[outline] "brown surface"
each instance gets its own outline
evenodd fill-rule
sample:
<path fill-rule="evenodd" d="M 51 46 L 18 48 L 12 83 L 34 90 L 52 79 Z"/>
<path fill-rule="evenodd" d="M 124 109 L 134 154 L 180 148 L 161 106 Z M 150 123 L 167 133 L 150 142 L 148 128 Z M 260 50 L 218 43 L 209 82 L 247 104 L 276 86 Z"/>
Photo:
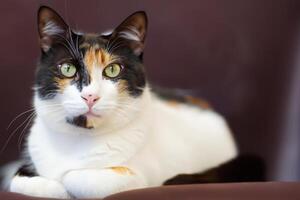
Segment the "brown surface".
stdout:
<path fill-rule="evenodd" d="M 105 200 L 137 200 L 135 199 L 152 200 L 158 199 L 165 200 L 192 200 L 196 199 L 211 200 L 276 200 L 300 200 L 300 183 L 254 183 L 250 184 L 244 183 L 238 183 L 236 184 L 218 184 L 196 185 L 174 186 L 165 187 L 157 188 L 152 188 L 121 193 L 105 198 Z"/>
<path fill-rule="evenodd" d="M 40 198 L 28 196 L 23 195 L 15 193 L 5 192 L 0 192 L 0 199 L 3 200 L 32 200 L 47 199 L 45 198 Z M 49 198 L 48 200 L 50 200 Z"/>
<path fill-rule="evenodd" d="M 152 200 L 193 200 L 197 199 L 210 200 L 276 200 L 300 200 L 300 183 L 280 183 L 270 182 L 268 183 L 251 183 L 223 184 L 190 185 L 178 186 L 168 186 L 156 188 L 152 188 L 136 190 L 121 193 L 110 196 L 104 199 L 105 200 Z M 21 195 L 13 193 L 8 193 L 0 192 L 0 199 L 7 200 L 38 200 L 44 198 L 35 198 Z"/>
<path fill-rule="evenodd" d="M 191 89 L 195 90 L 198 95 L 208 99 L 214 108 L 224 114 L 234 132 L 241 151 L 259 154 L 266 160 L 268 167 L 268 180 L 280 179 L 295 180 L 300 180 L 299 119 L 299 87 L 300 81 L 297 42 L 299 38 L 300 0 L 209 0 L 179 1 L 169 0 L 164 1 L 142 0 L 106 1 L 102 0 L 80 1 L 39 1 L 35 0 L 27 1 L 8 0 L 1 1 L 0 8 L 1 39 L 0 58 L 0 89 L 1 93 L 0 108 L 1 112 L 0 123 L 1 140 L 0 145 L 3 146 L 8 136 L 23 120 L 18 120 L 13 129 L 6 130 L 7 126 L 14 116 L 30 108 L 34 70 L 39 51 L 37 41 L 36 12 L 39 5 L 46 4 L 58 10 L 72 25 L 86 31 L 102 31 L 117 25 L 127 16 L 137 10 L 146 10 L 149 16 L 149 31 L 145 53 L 145 62 L 150 80 L 163 86 Z M 19 130 L 0 157 L 0 165 L 16 158 L 18 154 L 17 140 L 21 132 Z"/>

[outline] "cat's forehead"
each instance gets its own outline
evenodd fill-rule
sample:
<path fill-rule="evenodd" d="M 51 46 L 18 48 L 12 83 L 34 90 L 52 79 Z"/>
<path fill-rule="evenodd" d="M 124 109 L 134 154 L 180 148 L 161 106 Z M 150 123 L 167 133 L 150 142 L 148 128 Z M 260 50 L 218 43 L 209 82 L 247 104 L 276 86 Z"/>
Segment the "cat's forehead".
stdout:
<path fill-rule="evenodd" d="M 87 34 L 85 34 L 81 35 L 81 43 L 79 47 L 81 49 L 88 50 L 86 49 L 93 48 L 97 49 L 100 48 L 104 48 L 108 41 L 109 40 L 101 36 L 103 35 L 89 33 Z"/>
<path fill-rule="evenodd" d="M 113 55 L 109 54 L 105 49 L 101 48 L 100 48 L 96 45 L 89 47 L 85 52 L 83 62 L 84 60 L 84 63 L 89 72 L 91 72 L 94 66 L 98 67 L 103 68 L 115 60 Z"/>
<path fill-rule="evenodd" d="M 87 34 L 83 36 L 82 42 L 79 47 L 80 49 L 83 53 L 83 59 L 85 64 L 88 69 L 90 69 L 94 66 L 98 66 L 103 67 L 107 65 L 111 62 L 117 58 L 114 55 L 110 54 L 106 48 L 106 46 L 107 40 L 101 37 L 101 35 L 93 34 Z"/>

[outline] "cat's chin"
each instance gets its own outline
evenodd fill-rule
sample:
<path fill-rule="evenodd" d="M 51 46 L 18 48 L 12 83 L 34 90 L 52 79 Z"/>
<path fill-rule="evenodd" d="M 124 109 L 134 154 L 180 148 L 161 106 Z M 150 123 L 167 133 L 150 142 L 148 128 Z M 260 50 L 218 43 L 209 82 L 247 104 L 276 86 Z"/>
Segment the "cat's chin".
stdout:
<path fill-rule="evenodd" d="M 87 119 L 99 118 L 103 117 L 99 114 L 94 113 L 90 111 L 86 113 L 83 115 L 87 117 Z"/>

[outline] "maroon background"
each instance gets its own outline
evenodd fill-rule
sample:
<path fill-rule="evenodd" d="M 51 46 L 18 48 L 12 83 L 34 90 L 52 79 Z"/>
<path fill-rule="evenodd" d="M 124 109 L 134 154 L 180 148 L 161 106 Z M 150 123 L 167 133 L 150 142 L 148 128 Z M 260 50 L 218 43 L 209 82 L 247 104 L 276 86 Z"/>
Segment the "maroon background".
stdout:
<path fill-rule="evenodd" d="M 300 73 L 298 55 L 298 48 L 300 13 L 300 0 L 197 0 L 175 1 L 127 0 L 119 1 L 113 0 L 83 1 L 25 1 L 9 0 L 0 2 L 0 22 L 1 26 L 0 37 L 0 89 L 1 93 L 0 108 L 1 114 L 0 118 L 1 146 L 5 144 L 9 135 L 25 118 L 17 121 L 13 128 L 6 130 L 7 125 L 15 116 L 31 107 L 32 89 L 35 66 L 39 53 L 36 22 L 36 11 L 40 5 L 49 5 L 55 9 L 74 27 L 84 31 L 99 32 L 112 28 L 122 21 L 128 15 L 137 10 L 145 10 L 148 14 L 150 23 L 145 54 L 145 60 L 149 80 L 163 86 L 190 89 L 195 90 L 198 95 L 207 98 L 217 110 L 224 114 L 233 130 L 241 151 L 261 155 L 267 163 L 269 180 L 300 180 L 299 127 Z M 16 158 L 19 152 L 17 143 L 21 129 L 12 139 L 0 156 L 0 163 L 2 164 Z"/>

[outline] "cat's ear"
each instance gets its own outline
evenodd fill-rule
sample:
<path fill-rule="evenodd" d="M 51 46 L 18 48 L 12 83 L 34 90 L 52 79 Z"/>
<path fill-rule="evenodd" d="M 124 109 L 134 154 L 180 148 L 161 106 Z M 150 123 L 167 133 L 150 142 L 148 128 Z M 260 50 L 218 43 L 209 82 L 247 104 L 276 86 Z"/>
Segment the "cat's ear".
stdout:
<path fill-rule="evenodd" d="M 123 39 L 129 46 L 137 56 L 141 55 L 143 51 L 147 29 L 147 16 L 145 12 L 143 11 L 139 11 L 134 13 L 128 17 L 113 31 L 112 36 L 113 38 L 117 37 Z"/>
<path fill-rule="evenodd" d="M 40 43 L 41 49 L 45 52 L 47 52 L 51 47 L 57 38 L 62 37 L 66 38 L 68 36 L 69 32 L 69 27 L 62 18 L 59 14 L 52 9 L 46 6 L 41 6 L 38 11 L 38 30 L 40 38 Z"/>

